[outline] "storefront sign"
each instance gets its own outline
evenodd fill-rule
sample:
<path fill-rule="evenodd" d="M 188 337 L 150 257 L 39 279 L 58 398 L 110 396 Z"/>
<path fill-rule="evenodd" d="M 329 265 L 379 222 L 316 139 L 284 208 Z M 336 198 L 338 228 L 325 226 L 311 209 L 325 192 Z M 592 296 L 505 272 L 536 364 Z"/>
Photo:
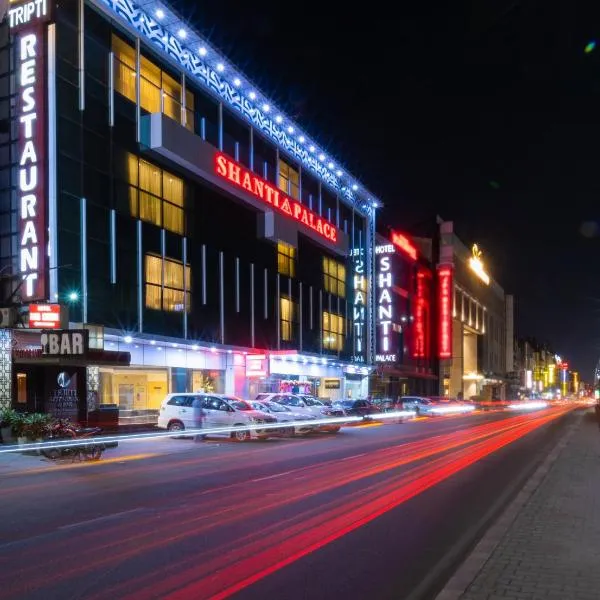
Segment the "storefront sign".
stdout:
<path fill-rule="evenodd" d="M 413 358 L 425 358 L 429 354 L 427 350 L 426 325 L 428 297 L 427 293 L 428 289 L 427 272 L 421 269 L 417 272 L 414 316 L 413 347 Z"/>
<path fill-rule="evenodd" d="M 43 331 L 41 337 L 42 355 L 47 356 L 85 356 L 88 351 L 88 338 L 89 332 L 86 330 L 64 330 L 55 332 L 49 331 Z"/>
<path fill-rule="evenodd" d="M 250 354 L 246 356 L 246 377 L 264 377 L 268 376 L 268 357 L 265 355 L 250 355 Z"/>
<path fill-rule="evenodd" d="M 336 389 L 340 389 L 341 385 L 340 379 L 324 379 L 324 388 L 329 390 Z"/>
<path fill-rule="evenodd" d="M 311 229 L 330 242 L 338 242 L 338 229 L 328 221 L 320 217 L 301 203 L 289 197 L 272 184 L 261 178 L 223 153 L 217 152 L 215 156 L 215 171 L 217 175 L 225 179 L 237 187 L 242 189 L 274 208 L 279 212 L 289 217 Z"/>
<path fill-rule="evenodd" d="M 21 293 L 26 300 L 43 300 L 47 299 L 46 282 L 47 242 L 46 209 L 46 130 L 45 85 L 46 81 L 45 58 L 46 54 L 44 22 L 49 18 L 49 8 L 46 0 L 34 0 L 29 2 L 12 3 L 9 12 L 9 22 L 12 33 L 17 33 L 15 44 L 17 83 L 17 93 L 16 118 L 19 129 L 17 148 L 18 164 L 17 178 L 19 237 L 19 270 L 24 281 Z"/>
<path fill-rule="evenodd" d="M 46 21 L 49 17 L 49 11 L 48 0 L 32 0 L 17 2 L 19 1 L 11 0 L 11 7 L 8 12 L 9 20 L 9 26 L 11 30 L 18 30 L 31 24 Z"/>
<path fill-rule="evenodd" d="M 52 415 L 56 418 L 65 419 L 77 420 L 79 411 L 79 400 L 77 380 L 77 372 L 60 371 L 56 377 L 54 388 L 50 393 L 46 403 L 46 412 Z"/>
<path fill-rule="evenodd" d="M 472 248 L 472 255 L 469 260 L 469 265 L 472 271 L 478 276 L 481 281 L 487 285 L 489 285 L 490 281 L 490 277 L 486 272 L 482 260 L 482 252 L 475 243 Z"/>
<path fill-rule="evenodd" d="M 438 267 L 439 312 L 439 326 L 438 355 L 440 359 L 452 358 L 452 309 L 453 287 L 453 275 L 452 270 L 449 266 Z"/>
<path fill-rule="evenodd" d="M 391 233 L 391 242 L 412 260 L 417 260 L 418 256 L 418 252 L 417 249 L 406 236 L 397 232 L 392 230 Z"/>
<path fill-rule="evenodd" d="M 358 362 L 365 362 L 364 347 L 364 334 L 366 307 L 367 283 L 365 273 L 365 267 L 364 252 L 362 248 L 354 248 L 352 252 L 354 267 L 353 290 L 353 319 L 354 341 L 353 361 Z"/>
<path fill-rule="evenodd" d="M 61 325 L 61 306 L 58 304 L 31 304 L 29 307 L 29 328 L 38 329 L 60 329 Z"/>
<path fill-rule="evenodd" d="M 393 346 L 392 342 L 394 305 L 392 296 L 393 288 L 392 257 L 389 255 L 395 251 L 393 245 L 386 245 L 376 247 L 377 261 L 377 326 L 378 332 L 376 362 L 397 362 L 397 355 L 392 351 Z"/>

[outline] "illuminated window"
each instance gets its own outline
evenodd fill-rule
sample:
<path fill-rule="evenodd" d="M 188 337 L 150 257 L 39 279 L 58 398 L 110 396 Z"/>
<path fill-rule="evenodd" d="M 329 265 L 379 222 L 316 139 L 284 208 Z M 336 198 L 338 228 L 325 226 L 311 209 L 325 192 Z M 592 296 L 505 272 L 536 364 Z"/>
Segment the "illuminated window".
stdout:
<path fill-rule="evenodd" d="M 141 56 L 140 61 L 141 72 L 140 85 L 140 106 L 151 114 L 161 112 L 178 122 L 182 123 L 182 88 L 181 83 L 163 71 L 148 58 Z M 133 102 L 136 102 L 136 55 L 135 48 L 117 36 L 113 34 L 112 39 L 112 49 L 115 61 L 115 66 L 114 70 L 115 80 L 114 86 L 116 91 Z M 186 90 L 186 127 L 192 131 L 194 130 L 194 111 L 195 107 L 194 96 L 191 91 Z"/>
<path fill-rule="evenodd" d="M 189 265 L 184 266 L 182 262 L 167 258 L 163 259 L 159 256 L 148 254 L 145 257 L 145 306 L 150 309 L 177 312 L 190 311 L 191 303 L 191 274 Z"/>
<path fill-rule="evenodd" d="M 345 265 L 333 259 L 324 256 L 323 261 L 324 285 L 325 291 L 344 298 L 346 294 L 346 270 Z"/>
<path fill-rule="evenodd" d="M 130 211 L 132 216 L 179 234 L 184 235 L 184 187 L 183 180 L 168 172 L 130 153 L 127 157 L 127 171 L 129 183 L 129 197 Z"/>
<path fill-rule="evenodd" d="M 277 250 L 278 256 L 278 273 L 284 275 L 291 277 L 295 277 L 296 271 L 296 248 L 288 244 L 282 242 L 278 242 Z"/>
<path fill-rule="evenodd" d="M 284 161 L 280 159 L 279 164 L 278 185 L 279 189 L 295 199 L 299 199 L 299 172 Z"/>
<path fill-rule="evenodd" d="M 330 350 L 339 352 L 343 350 L 345 335 L 345 326 L 344 317 L 324 311 L 323 314 L 323 325 L 322 329 L 323 341 L 323 348 L 326 350 Z"/>
<path fill-rule="evenodd" d="M 297 313 L 295 303 L 289 299 L 281 296 L 280 301 L 280 336 L 282 341 L 292 341 L 294 337 L 294 325 Z"/>

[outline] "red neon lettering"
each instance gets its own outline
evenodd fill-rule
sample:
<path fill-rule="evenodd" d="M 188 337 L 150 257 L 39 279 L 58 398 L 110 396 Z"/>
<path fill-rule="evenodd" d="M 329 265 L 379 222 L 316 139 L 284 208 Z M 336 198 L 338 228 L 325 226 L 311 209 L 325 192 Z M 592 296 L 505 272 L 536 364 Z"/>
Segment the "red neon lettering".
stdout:
<path fill-rule="evenodd" d="M 308 227 L 329 241 L 336 243 L 338 239 L 338 231 L 334 225 L 318 216 L 300 203 L 284 194 L 263 179 L 237 163 L 222 153 L 218 152 L 215 155 L 215 173 L 226 180 L 272 206 L 281 212 Z"/>
<path fill-rule="evenodd" d="M 452 289 L 452 270 L 447 267 L 439 268 L 438 274 L 439 282 L 439 343 L 438 354 L 439 358 L 452 358 L 452 311 L 451 307 Z"/>
<path fill-rule="evenodd" d="M 393 231 L 391 233 L 391 239 L 392 243 L 400 249 L 413 260 L 417 260 L 418 256 L 418 252 L 416 247 L 411 243 L 407 237 L 397 232 Z"/>

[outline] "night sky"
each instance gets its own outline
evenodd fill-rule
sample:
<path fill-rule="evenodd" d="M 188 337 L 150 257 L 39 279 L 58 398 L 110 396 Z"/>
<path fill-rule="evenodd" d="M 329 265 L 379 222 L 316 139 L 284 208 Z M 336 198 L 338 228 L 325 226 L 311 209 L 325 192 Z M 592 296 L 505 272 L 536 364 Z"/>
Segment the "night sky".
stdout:
<path fill-rule="evenodd" d="M 600 354 L 600 283 L 599 279 L 600 237 L 600 2 L 580 0 L 474 0 L 470 2 L 390 2 L 347 3 L 306 1 L 294 3 L 268 1 L 243 3 L 227 0 L 214 3 L 177 0 L 180 12 L 284 110 L 386 204 L 381 218 L 400 229 L 436 215 L 455 222 L 456 231 L 467 246 L 476 241 L 483 250 L 489 271 L 516 300 L 516 334 L 546 341 L 589 381 Z M 598 49 L 586 53 L 586 45 L 598 35 Z"/>

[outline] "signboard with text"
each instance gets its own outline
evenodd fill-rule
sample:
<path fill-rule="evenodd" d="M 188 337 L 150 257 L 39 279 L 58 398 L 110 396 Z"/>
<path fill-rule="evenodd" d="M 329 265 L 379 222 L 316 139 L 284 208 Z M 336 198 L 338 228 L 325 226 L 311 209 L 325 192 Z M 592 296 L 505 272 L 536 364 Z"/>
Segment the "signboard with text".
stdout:
<path fill-rule="evenodd" d="M 377 269 L 376 290 L 376 324 L 377 332 L 375 361 L 379 363 L 394 363 L 398 361 L 397 349 L 398 345 L 397 339 L 398 333 L 394 331 L 395 306 L 394 297 L 394 273 L 392 260 L 395 251 L 392 243 L 376 246 L 376 265 Z"/>
<path fill-rule="evenodd" d="M 452 312 L 453 292 L 453 271 L 451 267 L 447 266 L 438 266 L 438 281 L 439 305 L 438 312 L 439 316 L 438 335 L 438 357 L 441 359 L 447 359 L 452 357 L 452 322 L 453 316 Z"/>
<path fill-rule="evenodd" d="M 50 0 L 32 0 L 21 2 L 11 2 L 8 17 L 11 33 L 15 35 L 16 89 L 17 94 L 16 111 L 16 121 L 18 125 L 17 157 L 18 161 L 16 184 L 18 196 L 19 253 L 19 271 L 23 279 L 20 291 L 23 298 L 27 301 L 47 299 L 47 227 L 46 176 L 47 166 L 46 63 L 46 22 L 50 17 Z"/>
<path fill-rule="evenodd" d="M 365 362 L 365 329 L 366 315 L 367 293 L 367 282 L 365 270 L 365 263 L 364 252 L 362 248 L 354 248 L 351 253 L 354 268 L 353 283 L 353 298 L 352 302 L 353 326 L 353 349 L 352 360 L 356 362 Z"/>
<path fill-rule="evenodd" d="M 61 329 L 61 306 L 58 304 L 31 304 L 29 307 L 29 328 L 36 329 Z"/>
<path fill-rule="evenodd" d="M 42 355 L 49 357 L 86 357 L 89 347 L 89 330 L 71 330 L 49 331 L 43 330 L 41 336 Z"/>

